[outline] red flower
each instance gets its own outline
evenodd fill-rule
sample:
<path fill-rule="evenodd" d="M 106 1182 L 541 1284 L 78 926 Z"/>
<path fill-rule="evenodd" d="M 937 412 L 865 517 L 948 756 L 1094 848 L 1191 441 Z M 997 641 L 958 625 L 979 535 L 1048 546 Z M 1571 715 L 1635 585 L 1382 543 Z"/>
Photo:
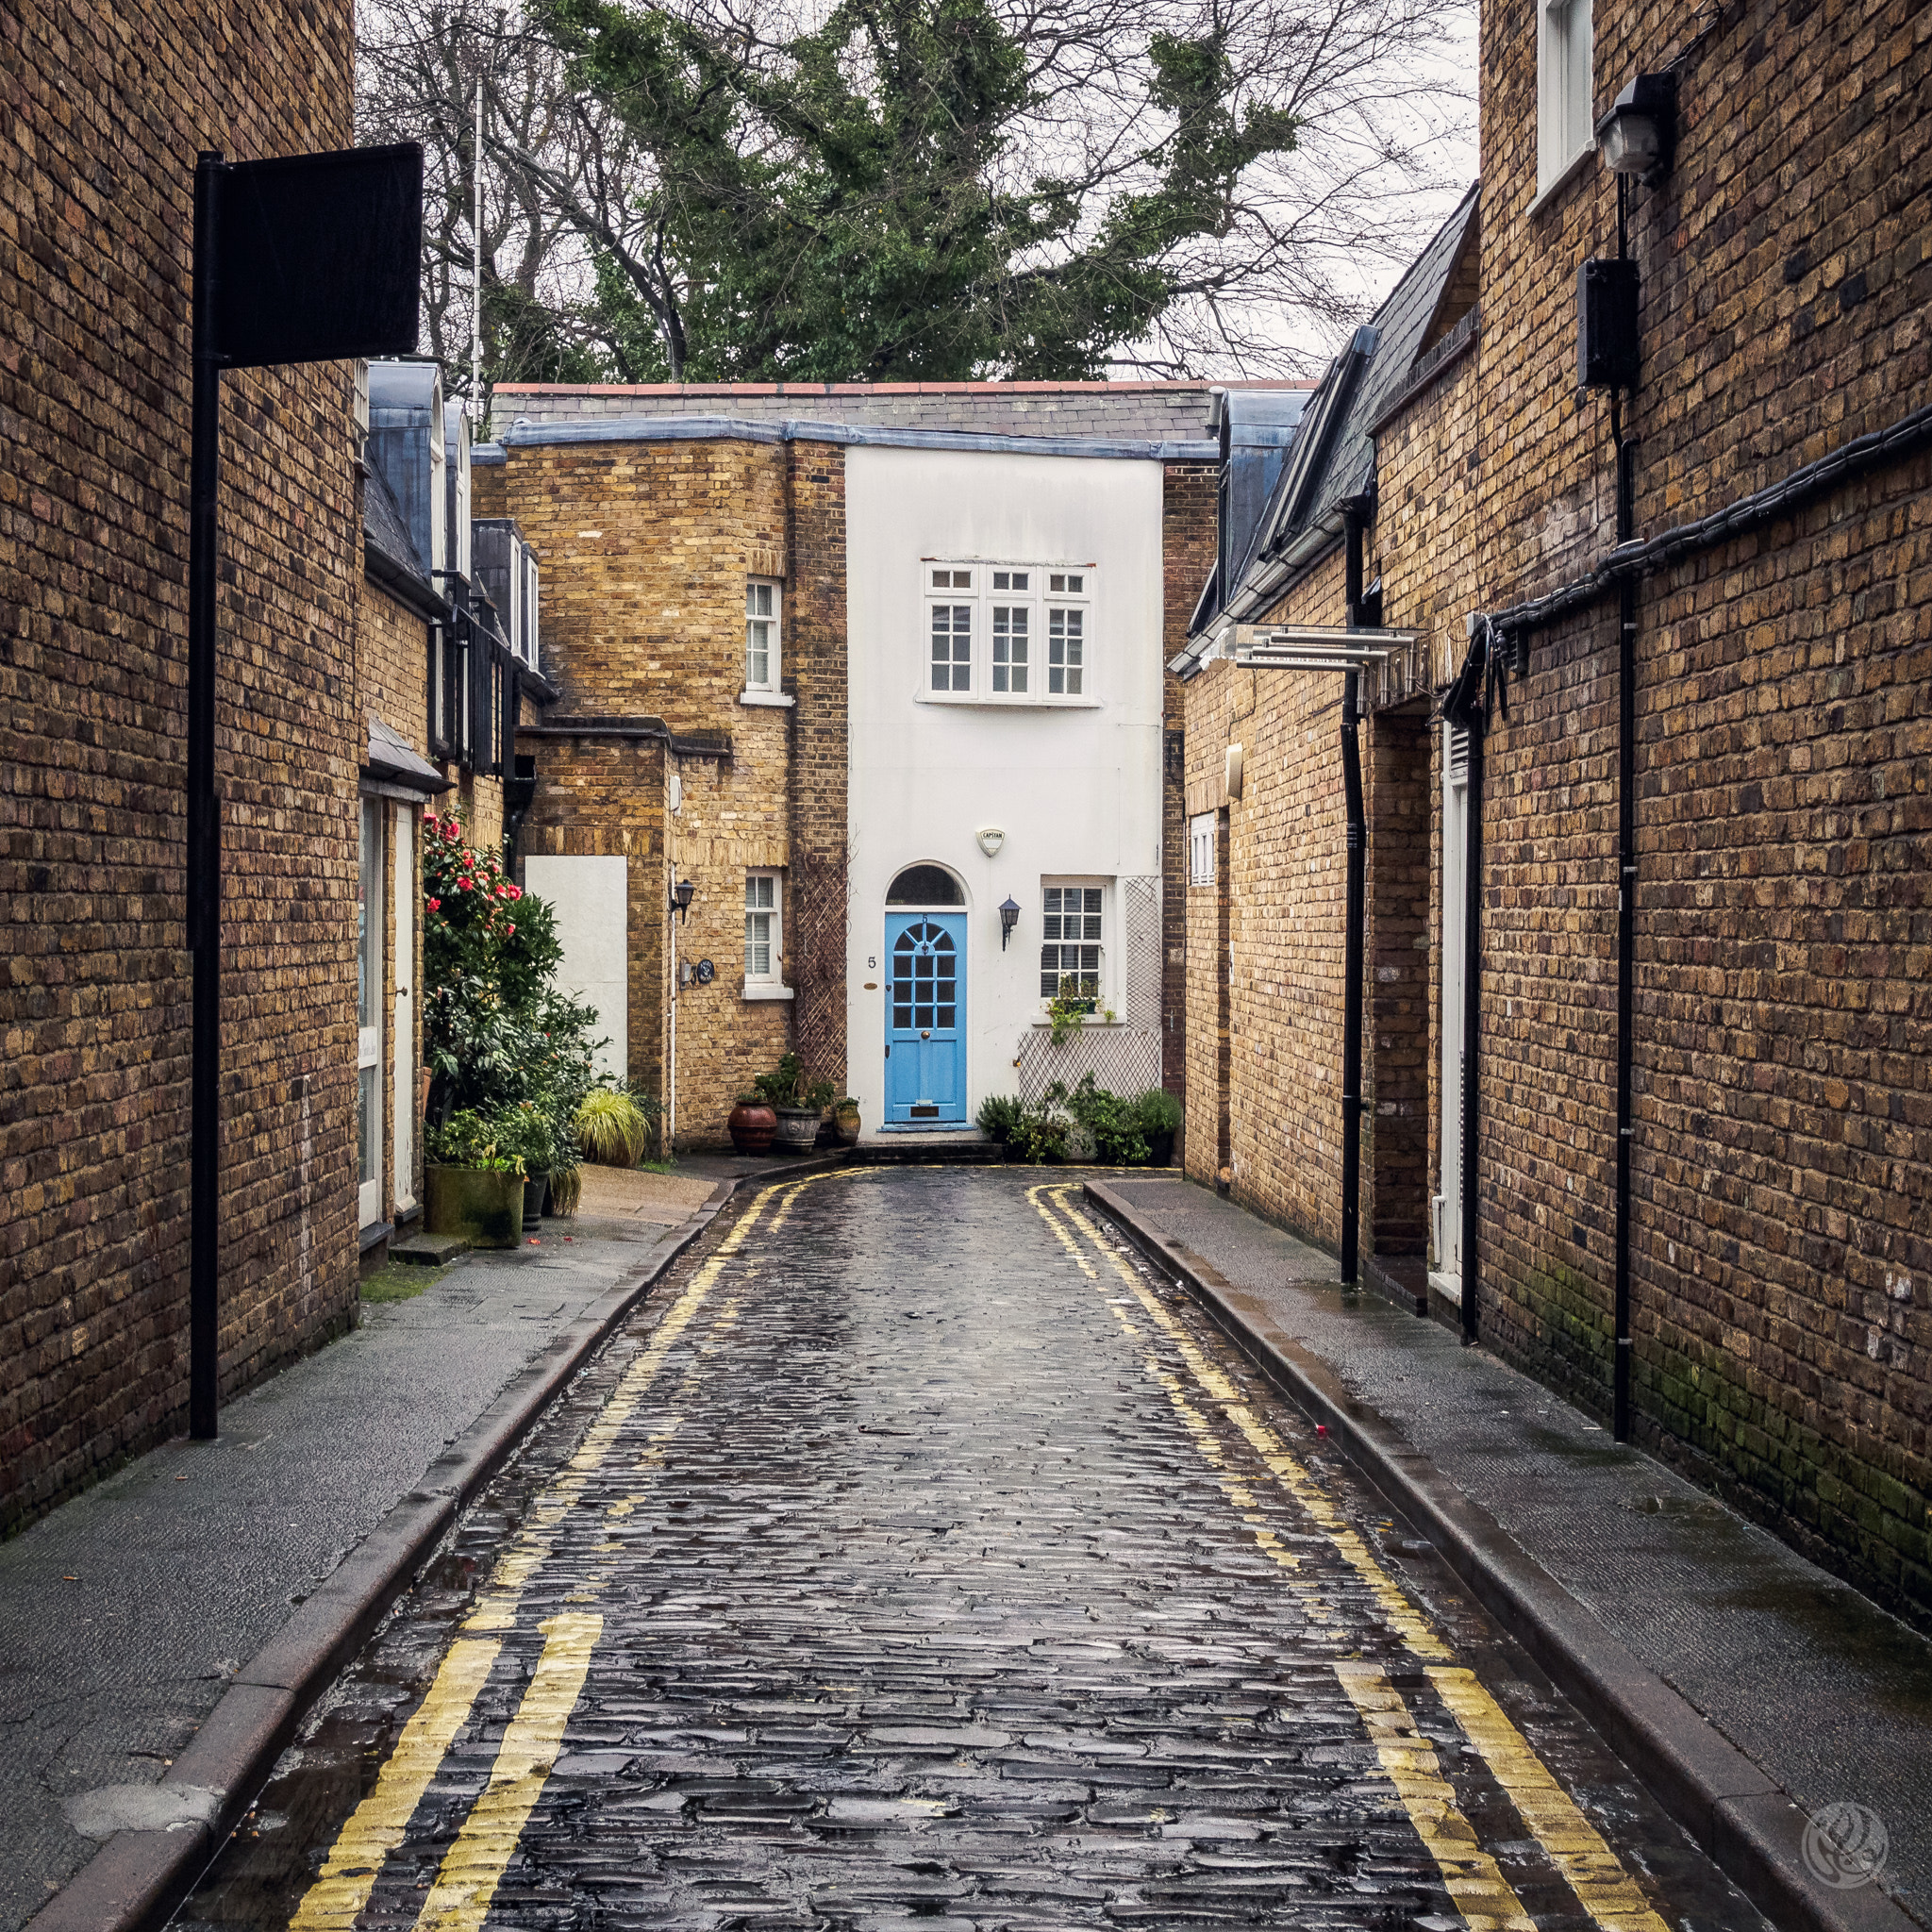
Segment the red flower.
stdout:
<path fill-rule="evenodd" d="M 514 934 L 515 928 L 514 923 L 510 923 L 507 928 L 507 936 L 510 936 Z"/>
<path fill-rule="evenodd" d="M 431 897 L 426 900 L 427 910 L 434 911 L 440 910 L 441 903 L 440 898 Z"/>

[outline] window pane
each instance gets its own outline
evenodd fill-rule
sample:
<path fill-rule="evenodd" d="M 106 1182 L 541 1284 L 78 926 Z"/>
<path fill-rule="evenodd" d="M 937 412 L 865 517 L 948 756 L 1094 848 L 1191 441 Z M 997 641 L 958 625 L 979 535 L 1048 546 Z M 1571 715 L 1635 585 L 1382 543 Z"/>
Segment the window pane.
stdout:
<path fill-rule="evenodd" d="M 382 869 L 382 805 L 375 799 L 363 799 L 360 803 L 360 838 L 358 889 L 358 1027 L 376 1026 L 381 991 L 381 967 L 383 928 Z"/>
<path fill-rule="evenodd" d="M 767 583 L 753 583 L 747 586 L 747 615 L 770 619 L 774 614 L 774 586 Z"/>
<path fill-rule="evenodd" d="M 772 974 L 771 932 L 772 919 L 770 913 L 747 913 L 746 922 L 745 968 L 748 978 L 769 978 Z"/>
<path fill-rule="evenodd" d="M 368 1066 L 358 1069 L 358 1182 L 365 1185 L 380 1178 L 380 1125 L 378 1107 L 379 1066 Z"/>
<path fill-rule="evenodd" d="M 752 908 L 771 908 L 775 905 L 774 894 L 775 880 L 771 874 L 751 874 L 746 879 L 746 906 Z"/>

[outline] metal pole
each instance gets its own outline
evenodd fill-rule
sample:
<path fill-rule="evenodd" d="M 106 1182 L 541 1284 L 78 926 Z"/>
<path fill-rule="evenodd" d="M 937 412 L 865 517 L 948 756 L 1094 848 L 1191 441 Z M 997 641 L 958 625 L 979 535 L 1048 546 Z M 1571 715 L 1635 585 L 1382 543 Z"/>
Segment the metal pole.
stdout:
<path fill-rule="evenodd" d="M 216 317 L 222 155 L 207 150 L 198 156 L 194 191 L 186 848 L 187 927 L 192 965 L 192 1017 L 190 1256 L 190 1432 L 198 1441 L 218 1435 L 219 1352 L 218 1267 L 220 1002 L 220 825 L 215 779 L 216 643 L 220 389 Z"/>
<path fill-rule="evenodd" d="M 471 408 L 479 434 L 488 434 L 482 420 L 480 376 L 482 304 L 483 217 L 482 164 L 484 133 L 484 83 L 480 64 L 475 97 L 475 118 L 473 172 L 474 204 L 473 237 L 473 308 Z"/>
<path fill-rule="evenodd" d="M 1364 943 L 1366 831 L 1358 741 L 1358 675 L 1353 668 L 1346 674 L 1341 724 L 1341 748 L 1346 812 L 1346 882 L 1341 1096 L 1342 1114 L 1341 1233 L 1341 1279 L 1345 1286 L 1358 1281 L 1359 1240 L 1362 992 Z M 1351 630 L 1358 627 L 1362 580 L 1362 516 L 1357 509 L 1344 510 L 1346 624 Z"/>
<path fill-rule="evenodd" d="M 1481 831 L 1484 769 L 1484 717 L 1480 702 L 1466 707 L 1467 753 L 1466 818 L 1464 862 L 1464 940 L 1460 1142 L 1461 1146 L 1461 1337 L 1465 1345 L 1475 1342 L 1478 1331 L 1479 1131 L 1478 1034 L 1481 1008 L 1480 983 Z M 1483 645 L 1485 660 L 1495 641 L 1486 635 Z"/>
<path fill-rule="evenodd" d="M 1636 664 L 1637 587 L 1634 575 L 1626 574 L 1620 582 L 1619 619 L 1618 907 L 1615 1210 L 1612 1391 L 1612 1439 L 1621 1441 L 1628 1438 L 1632 1351 L 1630 1291 L 1631 1158 L 1634 1132 L 1633 1086 L 1636 848 Z M 1634 443 L 1617 434 L 1617 541 L 1627 541 L 1634 533 Z"/>

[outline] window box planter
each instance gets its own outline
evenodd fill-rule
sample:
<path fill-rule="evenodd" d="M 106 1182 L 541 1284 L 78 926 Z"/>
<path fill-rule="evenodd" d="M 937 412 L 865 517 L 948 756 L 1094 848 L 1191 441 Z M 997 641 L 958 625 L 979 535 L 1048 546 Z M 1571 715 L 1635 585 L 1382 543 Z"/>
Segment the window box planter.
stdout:
<path fill-rule="evenodd" d="M 523 1237 L 525 1179 L 514 1171 L 450 1168 L 431 1165 L 425 1170 L 426 1231 L 461 1236 L 475 1248 L 516 1248 Z"/>
<path fill-rule="evenodd" d="M 824 1116 L 823 1109 L 814 1108 L 775 1108 L 775 1128 L 772 1144 L 788 1152 L 809 1152 L 814 1148 Z"/>

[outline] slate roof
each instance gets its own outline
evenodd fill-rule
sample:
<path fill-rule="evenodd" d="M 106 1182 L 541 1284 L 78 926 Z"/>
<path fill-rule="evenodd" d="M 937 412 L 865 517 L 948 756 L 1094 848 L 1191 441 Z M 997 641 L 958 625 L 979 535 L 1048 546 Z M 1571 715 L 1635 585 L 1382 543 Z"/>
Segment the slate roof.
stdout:
<path fill-rule="evenodd" d="M 1166 441 L 1200 441 L 1209 437 L 1210 395 L 1215 387 L 1277 387 L 1271 383 L 1219 384 L 1190 380 L 1170 382 L 884 384 L 500 385 L 492 393 L 492 430 L 500 437 L 520 421 L 529 425 L 610 417 L 732 417 L 773 423 L 792 420 L 1014 436 Z"/>
<path fill-rule="evenodd" d="M 1243 579 L 1224 601 L 1234 615 L 1264 595 L 1274 596 L 1287 577 L 1282 560 L 1300 548 L 1309 561 L 1341 537 L 1342 503 L 1371 492 L 1374 480 L 1374 427 L 1411 383 L 1419 352 L 1439 311 L 1477 206 L 1478 187 L 1474 184 L 1400 279 L 1370 323 L 1331 364 L 1306 410 L 1261 524 Z M 1222 600 L 1204 597 L 1196 617 L 1197 629 L 1217 616 Z"/>
<path fill-rule="evenodd" d="M 406 740 L 376 712 L 368 712 L 369 734 L 365 763 L 372 774 L 429 796 L 449 790 L 453 782 L 408 745 Z"/>

